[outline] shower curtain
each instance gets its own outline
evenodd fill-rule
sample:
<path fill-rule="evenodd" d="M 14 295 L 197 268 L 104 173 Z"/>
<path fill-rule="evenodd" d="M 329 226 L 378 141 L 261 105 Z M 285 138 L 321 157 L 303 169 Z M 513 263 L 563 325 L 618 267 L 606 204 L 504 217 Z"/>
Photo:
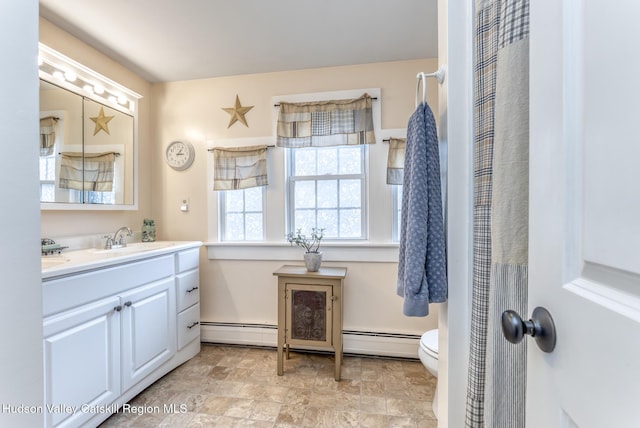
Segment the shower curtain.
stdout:
<path fill-rule="evenodd" d="M 475 85 L 474 164 L 474 240 L 471 336 L 467 396 L 466 427 L 509 428 L 524 427 L 525 416 L 526 346 L 524 341 L 517 345 L 507 342 L 502 335 L 500 317 L 503 311 L 510 309 L 526 315 L 527 307 L 528 210 L 528 63 L 529 0 L 475 0 L 475 46 L 476 52 L 474 72 Z"/>

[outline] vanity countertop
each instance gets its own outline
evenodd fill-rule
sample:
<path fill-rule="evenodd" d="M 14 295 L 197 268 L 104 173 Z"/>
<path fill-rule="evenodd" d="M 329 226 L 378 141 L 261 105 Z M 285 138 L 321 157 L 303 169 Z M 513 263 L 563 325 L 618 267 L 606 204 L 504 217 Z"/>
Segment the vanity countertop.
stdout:
<path fill-rule="evenodd" d="M 157 241 L 155 242 L 146 242 L 130 243 L 125 247 L 109 249 L 97 249 L 93 248 L 80 250 L 68 251 L 55 255 L 42 256 L 42 280 L 77 273 L 122 263 L 126 263 L 144 258 L 181 251 L 187 249 L 200 247 L 203 243 L 199 241 Z"/>

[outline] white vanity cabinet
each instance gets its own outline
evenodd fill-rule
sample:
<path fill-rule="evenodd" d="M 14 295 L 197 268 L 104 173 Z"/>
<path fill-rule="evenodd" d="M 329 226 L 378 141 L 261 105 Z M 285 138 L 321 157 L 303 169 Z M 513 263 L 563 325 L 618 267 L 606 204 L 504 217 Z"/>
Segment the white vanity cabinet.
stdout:
<path fill-rule="evenodd" d="M 75 273 L 43 278 L 45 405 L 45 427 L 59 427 L 96 426 L 136 395 L 169 371 L 196 355 L 200 351 L 198 273 L 199 245 L 153 256 L 141 255 L 140 259 L 114 259 L 114 264 Z M 179 334 L 183 320 L 185 332 Z"/>

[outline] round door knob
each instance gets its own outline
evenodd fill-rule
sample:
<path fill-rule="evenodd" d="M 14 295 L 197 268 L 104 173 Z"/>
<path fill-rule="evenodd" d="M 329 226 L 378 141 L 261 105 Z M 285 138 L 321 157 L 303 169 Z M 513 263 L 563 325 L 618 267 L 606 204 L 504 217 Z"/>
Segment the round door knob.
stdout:
<path fill-rule="evenodd" d="M 555 347 L 556 341 L 556 335 L 555 326 L 552 317 L 546 309 L 541 307 L 536 307 L 533 312 L 531 319 L 527 321 L 523 321 L 519 314 L 512 310 L 505 311 L 502 315 L 502 328 L 505 338 L 510 342 L 516 344 L 520 342 L 525 335 L 530 335 L 535 339 L 538 346 L 542 351 L 548 353 L 552 352 Z"/>

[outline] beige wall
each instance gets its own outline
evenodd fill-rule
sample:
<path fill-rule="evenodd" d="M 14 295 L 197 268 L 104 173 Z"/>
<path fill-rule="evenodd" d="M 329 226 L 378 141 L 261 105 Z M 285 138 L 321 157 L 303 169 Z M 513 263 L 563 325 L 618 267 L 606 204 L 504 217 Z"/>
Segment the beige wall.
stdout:
<path fill-rule="evenodd" d="M 207 142 L 217 139 L 263 137 L 273 135 L 273 96 L 292 94 L 381 87 L 382 129 L 404 128 L 415 106 L 416 74 L 421 71 L 429 72 L 437 69 L 437 59 L 394 62 L 173 82 L 152 85 L 114 61 L 40 18 L 40 41 L 117 82 L 143 95 L 139 105 L 139 211 L 42 211 L 42 235 L 54 237 L 100 234 L 126 224 L 139 232 L 143 218 L 152 216 L 156 221 L 159 240 L 208 240 L 211 235 L 208 229 L 208 200 L 211 184 L 207 180 Z M 284 261 L 207 260 L 205 248 L 201 251 L 202 321 L 276 325 L 276 286 L 272 273 Z M 365 263 L 337 262 L 331 264 L 349 267 L 345 288 L 344 328 L 350 330 L 418 334 L 437 325 L 437 307 L 432 305 L 432 314 L 426 318 L 407 318 L 401 314 L 402 301 L 395 293 L 397 263 Z M 196 147 L 196 160 L 190 169 L 179 173 L 171 169 L 164 162 L 164 151 L 168 143 L 177 139 L 187 139 Z M 249 128 L 238 122 L 228 129 L 229 115 L 221 108 L 233 106 L 237 93 L 243 106 L 255 106 L 246 116 Z M 437 118 L 437 86 L 431 78 L 428 87 L 428 100 Z M 190 200 L 190 210 L 186 213 L 180 212 L 179 203 L 186 195 Z"/>
<path fill-rule="evenodd" d="M 153 209 L 160 236 L 164 239 L 190 239 L 206 241 L 214 234 L 208 228 L 208 199 L 211 187 L 207 174 L 208 148 L 213 140 L 273 136 L 274 110 L 272 96 L 366 88 L 381 88 L 381 124 L 383 129 L 404 128 L 415 107 L 416 75 L 419 71 L 431 72 L 437 69 L 437 59 L 420 60 L 395 62 L 216 78 L 158 84 L 153 87 L 155 115 L 158 124 L 154 140 L 157 144 L 153 159 L 155 165 L 153 182 L 159 185 L 154 190 Z M 202 250 L 201 267 L 202 296 L 201 315 L 203 321 L 237 323 L 276 324 L 276 282 L 271 273 L 287 261 L 208 260 Z M 332 265 L 349 267 L 345 286 L 344 329 L 352 330 L 418 334 L 437 326 L 437 306 L 432 306 L 432 314 L 426 318 L 409 318 L 401 315 L 402 299 L 395 295 L 397 263 L 371 263 L 331 262 Z M 174 139 L 187 139 L 196 147 L 196 160 L 190 169 L 180 172 L 173 171 L 163 162 L 164 147 Z M 243 106 L 255 106 L 246 115 L 248 128 L 238 122 L 228 129 L 229 115 L 221 108 L 233 106 L 237 93 Z M 428 84 L 428 100 L 437 118 L 437 83 L 431 78 Z M 190 212 L 179 212 L 179 201 L 186 196 L 190 198 Z"/>
<path fill-rule="evenodd" d="M 148 161 L 151 157 L 153 141 L 150 137 L 152 124 L 150 112 L 151 98 L 150 100 L 151 85 L 143 79 L 103 54 L 80 41 L 41 17 L 39 23 L 39 40 L 46 45 L 118 83 L 142 95 L 138 108 L 139 138 L 138 143 L 139 165 L 139 203 L 137 211 L 82 211 L 64 210 L 58 211 L 44 210 L 41 214 L 42 237 L 61 238 L 60 242 L 64 242 L 64 237 L 82 235 L 101 235 L 108 232 L 114 232 L 119 227 L 125 225 L 139 231 L 141 227 L 143 218 L 152 216 L 152 194 L 151 177 L 152 163 Z"/>

